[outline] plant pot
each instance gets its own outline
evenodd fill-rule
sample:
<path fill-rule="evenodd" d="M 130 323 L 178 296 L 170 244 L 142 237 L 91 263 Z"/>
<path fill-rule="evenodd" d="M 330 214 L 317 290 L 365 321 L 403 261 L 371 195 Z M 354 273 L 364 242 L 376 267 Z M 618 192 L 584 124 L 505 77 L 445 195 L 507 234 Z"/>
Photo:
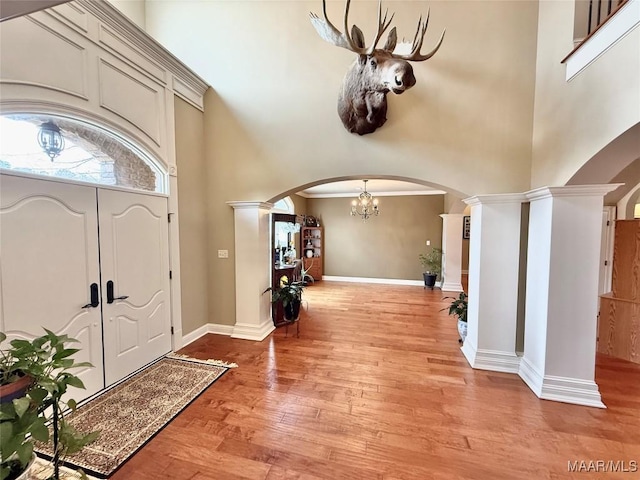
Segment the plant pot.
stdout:
<path fill-rule="evenodd" d="M 31 459 L 27 465 L 24 470 L 17 474 L 17 475 L 13 472 L 9 475 L 8 479 L 13 480 L 31 480 L 35 478 L 32 474 L 32 469 L 37 455 L 33 454 L 32 455 Z"/>
<path fill-rule="evenodd" d="M 25 375 L 14 382 L 4 385 L 0 386 L 0 403 L 10 402 L 14 399 L 20 398 L 25 396 L 26 391 L 32 382 L 32 378 Z"/>
<path fill-rule="evenodd" d="M 461 321 L 463 320 L 458 320 L 457 326 L 459 335 L 462 342 L 466 339 L 467 333 L 467 322 Z"/>
<path fill-rule="evenodd" d="M 436 274 L 428 273 L 423 273 L 425 288 L 428 287 L 432 289 L 434 288 L 436 282 L 437 276 Z"/>
<path fill-rule="evenodd" d="M 301 304 L 301 300 L 295 300 L 289 303 L 284 309 L 284 315 L 285 319 L 291 322 L 295 321 L 299 315 Z"/>

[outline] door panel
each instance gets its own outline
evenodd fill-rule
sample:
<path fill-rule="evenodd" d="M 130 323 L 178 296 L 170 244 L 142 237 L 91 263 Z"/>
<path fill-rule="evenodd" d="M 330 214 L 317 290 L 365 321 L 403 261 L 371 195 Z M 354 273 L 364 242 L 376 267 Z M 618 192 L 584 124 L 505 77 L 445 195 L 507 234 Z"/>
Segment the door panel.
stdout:
<path fill-rule="evenodd" d="M 78 361 L 90 361 L 94 367 L 74 371 L 83 381 L 87 389 L 72 391 L 71 396 L 78 401 L 103 389 L 102 330 L 100 308 L 81 308 L 90 302 L 90 284 L 99 282 L 96 194 L 96 188 L 2 175 L 0 179 L 0 329 L 6 333 L 9 339 L 18 338 L 31 339 L 44 334 L 43 325 L 57 334 L 67 334 L 81 342 L 73 346 L 81 350 L 73 357 Z"/>
<path fill-rule="evenodd" d="M 170 351 L 171 347 L 169 296 L 169 272 L 167 198 L 99 189 L 98 193 L 100 240 L 104 322 L 105 378 L 108 386 Z M 107 282 L 113 281 L 113 303 L 106 301 Z"/>

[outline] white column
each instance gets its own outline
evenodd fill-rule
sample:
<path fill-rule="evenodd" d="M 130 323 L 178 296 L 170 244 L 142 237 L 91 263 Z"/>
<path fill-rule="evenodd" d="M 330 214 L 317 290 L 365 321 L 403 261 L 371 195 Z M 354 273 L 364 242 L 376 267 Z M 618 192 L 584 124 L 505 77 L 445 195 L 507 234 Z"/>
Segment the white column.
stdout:
<path fill-rule="evenodd" d="M 604 408 L 595 379 L 596 330 L 598 307 L 598 284 L 603 196 L 620 185 L 604 185 L 545 187 L 530 191 L 526 195 L 530 202 L 529 237 L 528 243 L 524 354 L 521 360 L 519 375 L 539 398 Z"/>
<path fill-rule="evenodd" d="M 526 199 L 523 194 L 477 195 L 464 200 L 467 204 L 471 205 L 471 218 L 469 260 L 468 332 L 462 350 L 472 368 L 512 373 L 518 373 L 520 359 L 516 354 L 516 340 L 521 223 L 522 204 Z"/>
<path fill-rule="evenodd" d="M 443 249 L 442 280 L 443 281 L 441 289 L 444 291 L 459 292 L 463 291 L 461 280 L 462 267 L 462 241 L 463 219 L 463 214 L 443 214 L 439 216 L 443 219 L 442 245 Z"/>
<path fill-rule="evenodd" d="M 272 204 L 260 202 L 226 202 L 234 208 L 235 240 L 235 280 L 236 302 L 236 322 L 231 337 L 259 341 L 265 339 L 275 328 L 271 317 L 270 296 L 261 294 L 270 284 L 270 271 L 269 214 Z"/>

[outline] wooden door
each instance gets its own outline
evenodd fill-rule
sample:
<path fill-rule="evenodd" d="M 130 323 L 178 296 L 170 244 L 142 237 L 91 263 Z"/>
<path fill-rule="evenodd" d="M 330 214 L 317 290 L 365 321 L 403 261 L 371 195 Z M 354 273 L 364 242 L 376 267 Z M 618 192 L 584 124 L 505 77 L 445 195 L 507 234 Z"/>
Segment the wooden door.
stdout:
<path fill-rule="evenodd" d="M 170 351 L 171 347 L 171 330 L 169 292 L 169 265 L 167 199 L 163 197 L 99 189 L 98 195 L 104 330 L 105 377 L 107 387 Z M 106 298 L 112 288 L 114 299 Z"/>
<path fill-rule="evenodd" d="M 0 329 L 7 334 L 8 339 L 21 338 L 30 340 L 45 333 L 42 327 L 45 326 L 57 334 L 66 334 L 80 341 L 73 347 L 81 350 L 73 357 L 78 361 L 87 361 L 93 363 L 93 368 L 82 368 L 74 372 L 83 380 L 87 390 L 75 390 L 70 394 L 77 402 L 104 388 L 102 346 L 102 331 L 100 307 L 85 306 L 91 302 L 90 284 L 100 285 L 96 199 L 96 188 L 0 174 Z"/>

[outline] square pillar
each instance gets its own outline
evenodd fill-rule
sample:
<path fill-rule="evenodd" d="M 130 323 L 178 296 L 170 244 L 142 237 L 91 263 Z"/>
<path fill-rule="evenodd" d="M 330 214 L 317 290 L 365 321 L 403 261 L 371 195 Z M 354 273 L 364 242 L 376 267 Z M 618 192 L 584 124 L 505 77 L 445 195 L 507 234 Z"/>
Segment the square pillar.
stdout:
<path fill-rule="evenodd" d="M 527 198 L 522 194 L 499 194 L 474 196 L 464 200 L 471 208 L 471 225 L 469 269 L 468 328 L 467 337 L 461 349 L 472 368 L 512 373 L 518 373 L 520 359 L 516 353 L 516 340 L 520 259 L 521 214 L 523 201 Z"/>
<path fill-rule="evenodd" d="M 442 238 L 443 254 L 442 277 L 442 290 L 452 292 L 463 292 L 461 280 L 462 266 L 462 244 L 463 214 L 443 214 L 439 216 L 443 219 L 443 231 Z"/>
<path fill-rule="evenodd" d="M 260 202 L 227 202 L 234 210 L 235 246 L 235 281 L 236 303 L 236 322 L 231 337 L 260 341 L 267 337 L 275 328 L 271 317 L 270 296 L 261 294 L 270 284 L 271 259 L 269 243 L 269 214 L 272 204 Z"/>
<path fill-rule="evenodd" d="M 598 288 L 603 199 L 605 194 L 616 189 L 618 184 L 584 186 L 546 187 L 533 190 L 526 194 L 530 204 L 526 305 L 525 312 L 524 354 L 520 364 L 519 375 L 539 398 L 595 407 L 604 408 L 595 377 L 596 331 L 598 308 Z"/>

